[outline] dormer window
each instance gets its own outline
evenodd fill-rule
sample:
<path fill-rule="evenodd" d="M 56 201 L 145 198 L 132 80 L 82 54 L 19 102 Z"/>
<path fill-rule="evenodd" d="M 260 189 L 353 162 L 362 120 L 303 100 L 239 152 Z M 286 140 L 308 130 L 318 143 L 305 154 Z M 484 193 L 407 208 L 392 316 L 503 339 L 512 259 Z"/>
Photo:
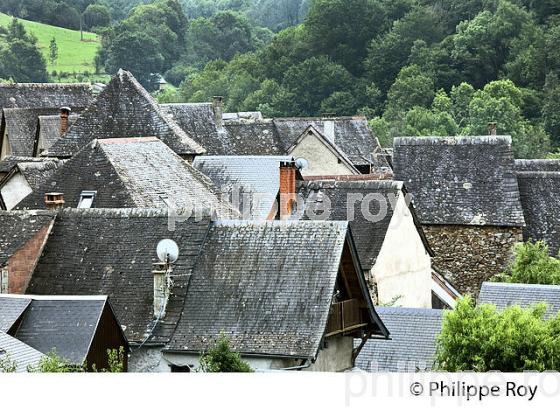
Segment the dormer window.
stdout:
<path fill-rule="evenodd" d="M 80 200 L 78 204 L 77 208 L 91 208 L 93 204 L 96 195 L 96 191 L 82 191 L 81 195 L 80 196 Z"/>

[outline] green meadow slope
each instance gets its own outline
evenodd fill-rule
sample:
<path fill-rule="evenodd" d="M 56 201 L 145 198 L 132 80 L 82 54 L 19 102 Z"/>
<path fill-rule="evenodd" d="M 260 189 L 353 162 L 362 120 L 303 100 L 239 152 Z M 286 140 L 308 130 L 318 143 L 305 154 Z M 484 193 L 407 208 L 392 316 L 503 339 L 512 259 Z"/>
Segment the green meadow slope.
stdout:
<path fill-rule="evenodd" d="M 95 55 L 100 43 L 97 35 L 93 33 L 84 32 L 84 41 L 80 41 L 80 32 L 36 22 L 19 19 L 24 25 L 28 33 L 32 33 L 38 40 L 38 45 L 46 59 L 48 72 L 51 73 L 54 69 L 58 72 L 78 73 L 82 73 L 87 71 L 92 74 L 95 70 L 94 61 Z M 49 43 L 54 36 L 57 42 L 59 58 L 54 65 L 48 61 Z M 0 26 L 7 27 L 13 18 L 0 12 Z"/>

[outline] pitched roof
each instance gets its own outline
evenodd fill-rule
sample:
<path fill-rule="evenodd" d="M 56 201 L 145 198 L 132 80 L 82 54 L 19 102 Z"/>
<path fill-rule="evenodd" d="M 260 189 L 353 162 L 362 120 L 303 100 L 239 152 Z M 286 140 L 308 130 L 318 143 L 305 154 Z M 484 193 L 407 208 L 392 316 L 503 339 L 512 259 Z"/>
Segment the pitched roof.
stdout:
<path fill-rule="evenodd" d="M 356 360 L 356 366 L 365 371 L 384 372 L 404 372 L 429 371 L 434 368 L 436 349 L 436 339 L 441 330 L 444 310 L 386 307 L 377 307 L 376 310 L 391 333 L 391 340 L 368 340 Z M 356 340 L 355 345 L 359 344 L 360 340 Z"/>
<path fill-rule="evenodd" d="M 34 151 L 35 143 L 38 133 L 38 119 L 40 115 L 48 115 L 56 113 L 59 109 L 55 108 L 4 108 L 2 111 L 3 120 L 5 124 L 5 132 L 7 133 L 12 155 L 17 156 L 34 156 Z"/>
<path fill-rule="evenodd" d="M 534 240 L 543 240 L 548 244 L 550 253 L 555 256 L 560 252 L 560 172 L 524 172 L 517 172 L 517 176 L 521 197 L 521 201 L 526 225 L 523 230 L 524 241 Z"/>
<path fill-rule="evenodd" d="M 500 310 L 512 305 L 518 305 L 525 308 L 539 303 L 544 302 L 548 305 L 547 313 L 547 317 L 555 315 L 560 311 L 560 286 L 549 285 L 516 284 L 506 283 L 483 282 L 481 290 L 478 299 L 479 303 L 488 303 L 496 305 Z"/>
<path fill-rule="evenodd" d="M 49 158 L 48 160 L 42 161 L 23 161 L 14 166 L 26 179 L 32 189 L 36 189 L 53 175 L 57 169 L 63 165 L 63 162 L 55 158 Z M 0 186 L 4 181 L 0 180 Z"/>
<path fill-rule="evenodd" d="M 42 145 L 38 148 L 37 155 L 42 152 L 38 150 L 47 150 L 56 142 L 61 138 L 60 127 L 60 115 L 42 115 L 38 117 L 39 121 L 39 131 L 38 138 Z M 68 118 L 68 123 L 70 127 L 79 117 L 79 114 L 71 113 Z"/>
<path fill-rule="evenodd" d="M 64 137 L 60 139 L 46 151 L 42 155 L 60 157 L 70 157 L 94 139 L 111 138 L 156 137 L 165 143 L 179 155 L 188 155 L 201 154 L 206 151 L 180 128 L 174 120 L 164 113 L 150 95 L 128 71 L 120 70 L 111 80 L 106 87 L 68 130 Z"/>
<path fill-rule="evenodd" d="M 73 83 L 17 83 L 13 84 L 0 84 L 0 108 L 59 108 L 64 106 L 75 107 L 84 107 L 90 104 L 93 98 L 91 85 L 87 84 Z"/>
<path fill-rule="evenodd" d="M 49 353 L 55 349 L 57 355 L 73 364 L 83 364 L 86 359 L 102 313 L 108 300 L 105 296 L 87 297 L 58 298 L 49 296 L 48 298 L 34 298 L 23 314 L 21 322 L 13 336 L 20 341 L 45 354 Z"/>
<path fill-rule="evenodd" d="M 308 222 L 294 221 L 240 222 L 223 221 L 213 223 L 189 283 L 183 313 L 167 349 L 173 351 L 202 352 L 224 332 L 228 337 L 234 350 L 240 353 L 253 355 L 315 358 L 325 331 L 347 232 L 347 222 Z"/>
<path fill-rule="evenodd" d="M 193 136 L 201 145 L 205 146 L 206 141 L 218 138 L 218 130 L 216 126 L 214 111 L 211 103 L 181 103 L 179 104 L 161 104 L 160 107 L 163 113 L 169 116 L 189 135 Z"/>
<path fill-rule="evenodd" d="M 245 123 L 237 122 L 224 122 L 224 128 L 225 132 L 221 133 L 219 139 L 209 144 L 208 152 L 212 155 L 286 155 L 290 144 L 287 145 L 281 140 L 276 127 L 272 120 L 266 119 L 265 120 Z"/>
<path fill-rule="evenodd" d="M 115 209 L 66 209 L 58 214 L 51 234 L 29 284 L 27 292 L 32 294 L 53 295 L 107 295 L 129 341 L 138 343 L 145 340 L 153 326 L 153 263 L 157 261 L 156 246 L 161 239 L 171 239 L 178 243 L 180 251 L 179 258 L 174 266 L 173 295 L 169 302 L 165 319 L 159 323 L 148 343 L 165 343 L 174 329 L 182 309 L 188 276 L 191 272 L 194 261 L 200 250 L 210 223 L 210 215 L 202 216 L 199 221 L 194 217 L 177 221 L 174 230 L 170 230 L 168 214 L 165 210 Z"/>
<path fill-rule="evenodd" d="M 18 320 L 31 302 L 31 298 L 15 298 L 3 297 L 2 298 L 0 294 L 0 332 L 8 332 Z"/>
<path fill-rule="evenodd" d="M 193 161 L 193 166 L 209 177 L 220 192 L 225 193 L 231 198 L 238 194 L 240 201 L 240 209 L 245 217 L 249 219 L 267 219 L 272 209 L 280 188 L 280 162 L 288 162 L 293 159 L 288 156 L 199 156 Z M 244 199 L 249 200 L 247 204 Z"/>
<path fill-rule="evenodd" d="M 486 137 L 432 137 L 396 138 L 394 142 L 394 156 L 393 160 L 395 179 L 403 181 L 412 194 L 422 223 L 427 224 L 512 226 L 523 226 L 524 222 L 515 170 L 510 136 L 488 136 Z"/>
<path fill-rule="evenodd" d="M 402 182 L 395 181 L 375 180 L 341 181 L 326 180 L 320 181 L 315 180 L 301 182 L 298 187 L 298 191 L 304 198 L 306 209 L 304 219 L 310 219 L 314 214 L 318 215 L 318 219 L 339 220 L 349 220 L 362 268 L 370 270 L 374 265 L 384 242 L 399 196 L 406 195 Z M 372 216 L 379 216 L 379 218 L 370 218 L 361 209 L 362 200 L 367 202 Z M 430 248 L 425 239 L 422 229 L 418 222 L 417 227 L 419 233 L 425 244 L 427 250 L 431 252 Z M 324 214 L 322 210 L 329 205 L 329 212 Z M 410 210 L 414 213 L 411 205 Z"/>
<path fill-rule="evenodd" d="M 9 258 L 41 229 L 46 225 L 51 223 L 55 216 L 53 213 L 45 211 L 0 211 L 0 267 L 4 266 Z"/>
<path fill-rule="evenodd" d="M 0 361 L 7 359 L 16 365 L 16 372 L 26 372 L 29 367 L 35 368 L 39 365 L 42 358 L 45 357 L 42 353 L 36 350 L 15 338 L 1 331 L 0 332 Z"/>
<path fill-rule="evenodd" d="M 166 199 L 172 208 L 185 209 L 212 208 L 219 216 L 230 217 L 237 216 L 238 212 L 228 203 L 220 199 L 219 193 L 210 180 L 181 158 L 162 142 L 155 138 L 115 138 L 109 139 L 94 140 L 68 161 L 49 179 L 32 194 L 19 204 L 17 208 L 44 208 L 43 193 L 57 190 L 64 193 L 67 206 L 77 207 L 82 191 L 97 191 L 93 205 L 97 208 L 167 208 Z"/>
<path fill-rule="evenodd" d="M 38 162 L 36 163 L 47 161 L 52 161 L 52 158 L 43 158 L 33 157 L 23 156 L 25 157 L 18 156 L 14 156 L 10 155 L 3 158 L 0 162 L 0 172 L 5 173 L 9 172 L 14 166 L 21 162 Z"/>
<path fill-rule="evenodd" d="M 337 145 L 355 165 L 367 165 L 372 164 L 376 167 L 390 167 L 383 156 L 378 156 L 381 149 L 379 142 L 372 134 L 365 117 L 356 117 L 316 118 L 275 118 L 274 121 L 276 127 L 281 138 L 287 146 L 291 146 L 296 139 L 303 133 L 308 126 L 312 126 L 324 135 L 328 134 L 326 125 L 329 121 L 334 123 L 334 138 L 333 143 Z"/>

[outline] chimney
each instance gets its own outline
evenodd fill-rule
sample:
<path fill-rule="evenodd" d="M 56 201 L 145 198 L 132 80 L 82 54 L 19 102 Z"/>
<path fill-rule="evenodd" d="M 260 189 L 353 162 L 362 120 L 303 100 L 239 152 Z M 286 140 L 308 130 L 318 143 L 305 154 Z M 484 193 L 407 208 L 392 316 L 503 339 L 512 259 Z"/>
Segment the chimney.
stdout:
<path fill-rule="evenodd" d="M 71 112 L 71 108 L 67 107 L 62 107 L 60 110 L 60 134 L 61 136 L 65 134 L 68 128 L 68 124 L 70 112 Z"/>
<path fill-rule="evenodd" d="M 223 97 L 221 96 L 213 96 L 212 106 L 214 113 L 215 120 L 216 126 L 219 130 L 223 129 Z"/>
<path fill-rule="evenodd" d="M 63 208 L 63 207 L 65 203 L 64 198 L 64 194 L 62 193 L 50 192 L 52 193 L 45 193 L 44 199 L 46 208 L 49 210 L 57 210 Z"/>
<path fill-rule="evenodd" d="M 279 192 L 280 200 L 279 207 L 280 219 L 288 219 L 292 214 L 294 209 L 294 205 L 296 201 L 296 181 L 297 169 L 294 161 L 282 161 L 280 164 L 280 185 Z"/>
<path fill-rule="evenodd" d="M 497 135 L 497 123 L 495 122 L 492 122 L 488 123 L 488 131 L 489 135 L 493 136 Z"/>
<path fill-rule="evenodd" d="M 171 286 L 171 279 L 170 277 L 172 270 L 171 264 L 164 262 L 154 263 L 154 268 L 152 272 L 153 276 L 153 315 L 154 319 L 159 320 L 164 318 L 166 314 L 166 309 L 169 298 Z"/>
<path fill-rule="evenodd" d="M 335 142 L 335 121 L 333 120 L 325 120 L 324 123 L 324 134 L 327 139 L 333 143 Z"/>

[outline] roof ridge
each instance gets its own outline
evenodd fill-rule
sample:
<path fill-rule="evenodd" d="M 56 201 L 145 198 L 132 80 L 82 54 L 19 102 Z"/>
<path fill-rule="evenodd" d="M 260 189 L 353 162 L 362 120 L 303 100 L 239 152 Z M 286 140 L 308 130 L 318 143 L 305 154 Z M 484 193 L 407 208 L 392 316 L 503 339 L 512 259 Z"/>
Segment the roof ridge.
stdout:
<path fill-rule="evenodd" d="M 401 145 L 468 145 L 491 144 L 493 145 L 502 144 L 512 145 L 512 138 L 508 135 L 502 135 L 500 136 L 447 136 L 443 137 L 435 136 L 422 136 L 396 137 L 394 140 L 394 146 Z"/>

